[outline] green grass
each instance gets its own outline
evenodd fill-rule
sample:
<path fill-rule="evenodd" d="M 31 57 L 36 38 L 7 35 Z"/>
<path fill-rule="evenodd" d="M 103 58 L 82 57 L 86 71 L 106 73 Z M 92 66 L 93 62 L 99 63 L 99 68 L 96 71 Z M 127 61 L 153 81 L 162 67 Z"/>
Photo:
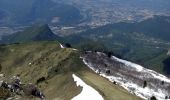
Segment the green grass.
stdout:
<path fill-rule="evenodd" d="M 121 87 L 117 85 L 115 85 L 111 82 L 109 81 L 105 78 L 101 77 L 94 73 L 90 71 L 83 71 L 78 74 L 87 84 L 88 84 L 94 88 L 98 91 L 99 91 L 102 96 L 103 96 L 105 100 L 143 100 L 138 97 L 136 97 L 136 96 L 129 93 L 127 92 L 129 91 L 127 91 Z"/>

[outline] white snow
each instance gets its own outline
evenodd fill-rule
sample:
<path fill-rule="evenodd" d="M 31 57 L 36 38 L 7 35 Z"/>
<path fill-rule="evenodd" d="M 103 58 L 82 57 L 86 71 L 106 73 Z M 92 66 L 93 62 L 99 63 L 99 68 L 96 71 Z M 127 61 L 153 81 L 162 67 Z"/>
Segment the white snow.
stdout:
<path fill-rule="evenodd" d="M 72 76 L 77 85 L 78 86 L 79 86 L 83 87 L 81 93 L 70 100 L 104 100 L 102 96 L 94 89 L 88 85 L 82 80 L 77 76 L 74 74 Z"/>
<path fill-rule="evenodd" d="M 65 48 L 61 43 L 60 46 L 62 49 Z M 72 50 L 77 51 L 79 51 L 77 49 L 73 48 L 72 49 Z"/>
<path fill-rule="evenodd" d="M 0 74 L 0 77 L 4 77 L 4 74 Z"/>
<path fill-rule="evenodd" d="M 141 71 L 143 70 L 143 67 L 137 64 L 133 63 L 132 62 L 121 59 L 118 58 L 114 56 L 112 56 L 112 60 L 113 59 L 124 64 L 129 67 L 135 68 L 136 70 Z"/>
<path fill-rule="evenodd" d="M 62 27 L 61 30 L 63 30 L 74 29 L 76 27 Z"/>
<path fill-rule="evenodd" d="M 153 77 L 166 82 L 170 83 L 170 79 L 163 75 L 156 72 L 152 70 L 148 69 L 145 68 L 140 65 L 133 63 L 132 62 L 117 58 L 118 57 L 112 56 L 112 60 L 113 59 L 124 64 L 129 67 L 134 68 L 139 72 L 142 72 L 140 71 L 147 73 L 147 74 L 151 74 Z"/>
<path fill-rule="evenodd" d="M 74 51 L 79 51 L 77 49 L 73 48 Z"/>
<path fill-rule="evenodd" d="M 0 82 L 0 88 L 2 85 L 3 81 L 1 79 Z"/>
<path fill-rule="evenodd" d="M 151 74 L 153 77 L 162 81 L 164 81 L 168 83 L 170 83 L 170 79 L 163 75 L 156 72 L 152 70 L 148 69 L 145 68 L 143 71 L 143 72 Z"/>
<path fill-rule="evenodd" d="M 170 55 L 170 48 L 167 53 L 167 55 Z"/>
<path fill-rule="evenodd" d="M 31 65 L 32 63 L 31 62 L 27 65 Z"/>
<path fill-rule="evenodd" d="M 112 81 L 116 81 L 118 85 L 119 85 L 130 92 L 131 93 L 136 95 L 146 100 L 148 97 L 156 96 L 158 100 L 164 100 L 165 96 L 166 96 L 164 92 L 160 90 L 158 91 L 154 91 L 154 90 L 147 87 L 145 88 L 142 87 L 137 85 L 138 84 L 133 83 L 129 81 L 130 82 L 125 82 L 121 79 L 123 78 L 111 76 L 108 76 L 103 73 L 101 74 L 100 75 L 108 79 L 110 80 L 108 81 L 114 82 Z M 134 91 L 133 91 L 130 89 L 134 89 Z"/>
<path fill-rule="evenodd" d="M 65 48 L 61 43 L 60 46 L 62 49 Z"/>
<path fill-rule="evenodd" d="M 110 80 L 109 81 L 113 82 L 116 81 L 119 86 L 121 86 L 127 90 L 131 93 L 136 95 L 144 99 L 147 99 L 153 96 L 157 96 L 155 97 L 159 100 L 165 100 L 165 96 L 170 95 L 168 94 L 166 89 L 162 90 L 163 89 L 159 88 L 156 90 L 148 87 L 142 88 L 144 87 L 140 86 L 134 82 L 133 82 L 130 80 L 126 79 L 122 77 L 121 76 L 121 75 L 118 77 L 111 75 L 110 76 L 105 73 L 102 73 L 101 71 L 100 76 L 101 76 L 106 78 Z M 148 69 L 145 68 L 140 65 L 136 64 L 132 62 L 117 58 L 118 57 L 112 56 L 112 59 L 121 63 L 128 67 L 130 67 L 130 69 L 134 70 L 134 71 L 142 73 L 144 75 L 148 75 L 146 76 L 138 76 L 141 77 L 145 77 L 153 79 L 157 79 L 161 81 L 168 82 L 166 83 L 170 84 L 170 79 L 163 75 L 156 72 L 152 70 Z M 85 58 L 81 57 L 83 60 L 84 64 L 85 64 L 91 69 L 97 73 L 98 71 L 96 70 L 99 70 L 95 68 L 92 63 L 86 62 Z M 104 53 L 96 53 L 100 55 Z"/>

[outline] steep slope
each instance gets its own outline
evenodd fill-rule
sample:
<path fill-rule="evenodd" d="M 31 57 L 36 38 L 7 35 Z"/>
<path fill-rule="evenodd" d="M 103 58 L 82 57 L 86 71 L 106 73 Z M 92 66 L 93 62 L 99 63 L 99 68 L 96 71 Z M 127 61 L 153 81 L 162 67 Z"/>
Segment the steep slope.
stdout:
<path fill-rule="evenodd" d="M 132 62 L 117 58 L 118 57 L 112 56 L 108 57 L 106 54 L 99 52 L 86 52 L 86 53 L 82 55 L 83 60 L 86 65 L 94 71 L 100 75 L 110 80 L 110 81 L 123 87 L 133 94 L 134 94 L 141 97 L 141 98 L 150 100 L 153 96 L 160 100 L 170 99 L 170 95 L 169 97 L 170 91 L 170 79 L 152 70 L 147 69 L 139 65 Z"/>
<path fill-rule="evenodd" d="M 79 51 L 67 48 L 60 48 L 60 44 L 57 42 L 31 42 L 33 43 L 17 44 L 2 46 L 0 46 L 0 59 L 1 69 L 0 73 L 4 75 L 5 77 L 1 77 L 3 80 L 10 81 L 11 77 L 18 75 L 21 79 L 23 84 L 24 83 L 32 83 L 37 85 L 39 89 L 43 92 L 47 100 L 71 100 L 72 98 L 80 93 L 82 89 L 81 87 L 77 87 L 72 77 L 72 73 L 76 75 L 86 82 L 87 84 L 91 86 L 101 94 L 105 100 L 139 100 L 141 99 L 129 93 L 121 87 L 117 86 L 110 82 L 106 79 L 99 76 L 93 72 L 83 63 L 82 59 L 80 59 L 80 55 Z M 21 100 L 32 99 L 36 99 L 38 98 L 23 95 L 25 96 L 20 97 Z M 44 80 L 39 81 L 43 76 Z"/>
<path fill-rule="evenodd" d="M 1 38 L 0 43 L 8 43 L 6 44 L 13 43 L 19 43 L 33 41 L 40 41 L 45 40 L 43 41 L 48 40 L 54 40 L 58 38 L 57 36 L 53 34 L 53 33 L 48 26 L 49 25 L 35 25 L 33 26 L 28 28 L 23 31 L 15 33 L 14 34 L 2 37 L 2 40 Z"/>

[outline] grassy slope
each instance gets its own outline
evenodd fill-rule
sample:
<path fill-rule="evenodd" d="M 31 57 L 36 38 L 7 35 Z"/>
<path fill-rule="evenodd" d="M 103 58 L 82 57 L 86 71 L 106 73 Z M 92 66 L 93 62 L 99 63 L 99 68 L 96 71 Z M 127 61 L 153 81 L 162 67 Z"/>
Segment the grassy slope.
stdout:
<path fill-rule="evenodd" d="M 127 91 L 120 87 L 116 85 L 115 85 L 106 79 L 102 77 L 100 77 L 92 72 L 88 71 L 84 71 L 79 75 L 84 81 L 85 79 L 85 82 L 93 87 L 98 91 L 99 91 L 101 95 L 106 99 L 104 100 L 141 100 L 140 98 L 136 97 L 129 93 Z"/>
<path fill-rule="evenodd" d="M 71 75 L 74 73 L 78 75 L 88 84 L 92 86 L 102 94 L 106 100 L 138 100 L 139 98 L 133 95 L 128 93 L 128 92 L 121 88 L 112 84 L 112 83 L 105 79 L 97 75 L 93 72 L 88 69 L 83 63 L 81 59 L 79 57 L 79 53 L 78 51 L 74 51 L 71 49 L 61 49 L 58 43 L 59 42 L 32 42 L 34 43 L 18 44 L 11 45 L 5 46 L 1 46 L 0 49 L 0 64 L 2 65 L 2 69 L 0 73 L 4 73 L 5 75 L 6 80 L 8 80 L 11 76 L 19 74 L 21 78 L 24 83 L 30 83 L 30 82 L 35 84 L 38 79 L 42 77 L 46 77 L 46 80 L 38 84 L 38 87 L 43 91 L 47 98 L 47 100 L 69 100 L 75 96 L 76 95 L 80 93 L 81 89 L 81 87 L 76 87 L 76 85 Z M 31 97 L 28 99 L 32 99 Z"/>

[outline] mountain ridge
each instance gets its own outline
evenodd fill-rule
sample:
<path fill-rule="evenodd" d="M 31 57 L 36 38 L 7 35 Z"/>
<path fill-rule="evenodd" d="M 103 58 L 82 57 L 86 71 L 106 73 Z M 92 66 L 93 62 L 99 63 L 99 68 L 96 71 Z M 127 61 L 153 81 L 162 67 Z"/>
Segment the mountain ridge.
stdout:
<path fill-rule="evenodd" d="M 74 50 L 70 48 L 61 48 L 59 42 L 40 41 L 38 42 L 33 42 L 17 44 L 8 45 L 4 46 L 0 46 L 0 57 L 1 55 L 0 61 L 1 67 L 2 69 L 0 73 L 4 74 L 5 75 L 4 79 L 8 81 L 9 81 L 11 77 L 15 75 L 19 75 L 22 81 L 22 83 L 31 83 L 36 84 L 39 79 L 43 77 L 46 79 L 36 85 L 42 91 L 46 98 L 47 99 L 60 99 L 69 100 L 80 93 L 81 89 L 81 88 L 76 86 L 75 82 L 73 81 L 72 74 L 76 74 L 78 76 L 89 85 L 96 89 L 106 100 L 120 100 L 124 99 L 131 100 L 139 100 L 141 99 L 129 93 L 121 87 L 117 86 L 110 82 L 106 79 L 99 76 L 93 72 L 87 67 L 86 66 L 80 58 L 80 52 L 76 50 Z M 29 98 L 27 97 L 29 96 L 24 96 L 23 98 L 21 95 L 21 100 Z M 28 97 L 31 99 L 36 99 L 36 97 Z M 65 93 L 67 92 L 65 91 L 73 91 L 71 92 Z M 121 95 L 123 96 L 118 96 Z"/>
<path fill-rule="evenodd" d="M 3 36 L 1 40 L 0 41 L 2 44 L 5 43 L 3 44 L 7 43 L 5 44 L 16 43 L 28 42 L 35 41 L 53 41 L 59 39 L 59 37 L 53 33 L 47 24 L 43 24 L 45 25 L 35 25 L 25 29 L 24 31 L 18 32 L 7 36 Z"/>

